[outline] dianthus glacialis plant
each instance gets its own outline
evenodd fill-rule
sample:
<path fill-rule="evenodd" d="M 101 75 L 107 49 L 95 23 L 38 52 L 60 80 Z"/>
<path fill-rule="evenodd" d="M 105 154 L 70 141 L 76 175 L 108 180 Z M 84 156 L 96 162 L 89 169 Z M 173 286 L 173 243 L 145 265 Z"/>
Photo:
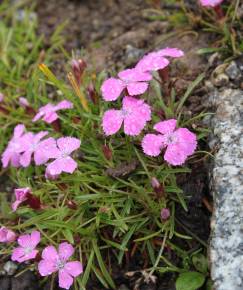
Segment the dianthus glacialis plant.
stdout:
<path fill-rule="evenodd" d="M 122 106 L 121 110 L 113 109 L 108 110 L 103 114 L 102 127 L 106 136 L 112 135 L 118 132 L 124 122 L 124 134 L 132 136 L 138 136 L 142 131 L 151 119 L 151 107 L 142 100 L 137 98 L 147 90 L 149 85 L 148 81 L 152 79 L 152 71 L 161 71 L 167 67 L 170 62 L 167 58 L 178 58 L 184 55 L 182 50 L 175 48 L 166 48 L 161 50 L 147 54 L 141 59 L 133 69 L 128 69 L 118 73 L 119 79 L 112 78 L 105 80 L 101 88 L 102 95 L 105 101 L 113 101 L 117 99 L 125 88 L 128 94 L 122 99 Z M 180 128 L 176 129 L 176 125 L 177 121 L 174 119 L 157 123 L 153 128 L 161 134 L 147 134 L 142 141 L 142 147 L 145 154 L 155 157 L 159 155 L 164 148 L 165 150 L 164 158 L 170 165 L 181 165 L 185 162 L 187 157 L 193 154 L 197 146 L 196 135 L 185 128 Z"/>

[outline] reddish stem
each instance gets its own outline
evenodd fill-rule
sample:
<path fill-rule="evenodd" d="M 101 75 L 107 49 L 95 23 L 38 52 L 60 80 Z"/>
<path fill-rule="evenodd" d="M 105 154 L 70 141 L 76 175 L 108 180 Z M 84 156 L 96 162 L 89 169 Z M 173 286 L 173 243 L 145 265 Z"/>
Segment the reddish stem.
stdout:
<path fill-rule="evenodd" d="M 6 115 L 10 112 L 2 106 L 0 106 L 0 112 L 1 112 Z"/>
<path fill-rule="evenodd" d="M 218 5 L 214 7 L 214 10 L 216 14 L 218 19 L 220 20 L 220 19 L 224 18 L 224 13 L 222 7 L 219 5 Z"/>

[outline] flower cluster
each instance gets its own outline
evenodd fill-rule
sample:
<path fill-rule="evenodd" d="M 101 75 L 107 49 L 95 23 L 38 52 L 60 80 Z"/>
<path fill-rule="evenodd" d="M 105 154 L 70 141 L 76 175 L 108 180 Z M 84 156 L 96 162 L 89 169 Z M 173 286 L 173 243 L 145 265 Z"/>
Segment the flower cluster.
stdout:
<path fill-rule="evenodd" d="M 2 155 L 1 161 L 4 168 L 5 168 L 10 164 L 14 167 L 28 167 L 31 163 L 32 157 L 36 166 L 46 164 L 46 172 L 45 176 L 48 178 L 57 178 L 62 172 L 73 173 L 77 167 L 76 161 L 70 156 L 72 152 L 80 147 L 80 140 L 72 137 L 62 137 L 57 140 L 51 137 L 44 139 L 48 135 L 48 131 L 41 131 L 37 133 L 27 132 L 25 126 L 22 124 L 18 124 L 14 129 L 13 135 Z M 57 110 L 72 108 L 72 103 L 65 100 L 54 106 L 50 104 L 40 108 L 38 114 L 34 117 L 33 121 L 43 118 L 47 123 L 51 123 L 58 119 Z M 54 159 L 50 163 L 50 159 Z"/>
<path fill-rule="evenodd" d="M 58 272 L 59 282 L 59 286 L 65 289 L 69 289 L 73 283 L 74 279 L 72 278 L 79 276 L 83 272 L 83 268 L 82 264 L 78 261 L 68 261 L 70 257 L 74 254 L 74 249 L 72 245 L 66 242 L 62 242 L 58 247 L 58 251 L 52 246 L 48 246 L 42 251 L 41 260 L 38 265 L 38 270 L 41 276 L 47 276 L 53 273 Z M 34 231 L 30 234 L 26 234 L 19 236 L 17 241 L 19 246 L 14 249 L 11 257 L 12 261 L 16 261 L 20 263 L 27 261 L 32 260 L 36 258 L 39 251 L 37 247 L 41 240 L 41 236 L 39 231 Z M 15 233 L 14 237 L 11 241 L 15 241 Z M 1 229 L 0 231 L 0 239 L 1 237 Z"/>
<path fill-rule="evenodd" d="M 145 93 L 149 86 L 149 82 L 152 78 L 152 71 L 161 71 L 169 65 L 168 57 L 178 58 L 184 55 L 183 51 L 176 48 L 166 48 L 161 50 L 147 54 L 140 60 L 134 68 L 125 70 L 119 73 L 117 78 L 110 78 L 104 81 L 101 87 L 102 96 L 105 101 L 115 101 L 125 90 L 125 95 L 122 101 L 122 108 L 119 110 L 115 109 L 111 109 L 105 112 L 103 116 L 102 125 L 104 133 L 108 136 L 117 133 L 124 122 L 124 132 L 126 135 L 135 136 L 139 135 L 146 125 L 147 122 L 151 120 L 151 107 L 141 99 L 137 99 L 137 96 Z M 180 165 L 184 163 L 187 157 L 194 153 L 197 145 L 196 135 L 185 128 L 176 129 L 176 119 L 158 122 L 153 128 L 161 134 L 146 134 L 142 141 L 142 146 L 144 153 L 150 156 L 158 156 L 162 150 L 166 148 L 164 158 L 170 165 Z"/>

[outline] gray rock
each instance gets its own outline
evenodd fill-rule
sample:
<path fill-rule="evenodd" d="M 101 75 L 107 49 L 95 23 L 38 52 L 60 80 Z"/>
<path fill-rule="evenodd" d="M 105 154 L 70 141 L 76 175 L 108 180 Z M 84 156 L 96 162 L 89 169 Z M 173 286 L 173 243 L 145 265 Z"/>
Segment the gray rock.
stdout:
<path fill-rule="evenodd" d="M 18 265 L 11 261 L 9 261 L 5 263 L 3 267 L 3 269 L 7 275 L 11 276 L 14 275 L 18 267 Z"/>
<path fill-rule="evenodd" d="M 143 49 L 139 49 L 133 46 L 128 44 L 127 46 L 126 44 L 126 58 L 125 62 L 126 60 L 126 65 L 128 65 L 128 66 L 133 64 L 137 62 L 144 54 L 144 50 Z"/>
<path fill-rule="evenodd" d="M 218 87 L 222 87 L 227 85 L 229 83 L 229 79 L 228 75 L 224 74 L 226 73 L 222 73 L 220 74 L 219 74 L 216 76 L 212 78 L 212 82 L 214 85 L 214 86 Z"/>
<path fill-rule="evenodd" d="M 225 72 L 231 80 L 234 80 L 240 77 L 241 73 L 235 61 L 232 61 L 226 69 Z"/>
<path fill-rule="evenodd" d="M 125 284 L 121 284 L 118 288 L 117 290 L 129 290 L 129 289 Z"/>
<path fill-rule="evenodd" d="M 243 149 L 243 91 L 230 89 L 226 89 L 220 92 L 216 90 L 210 94 L 209 101 L 209 107 L 214 106 L 216 110 L 215 114 L 211 120 L 211 126 L 213 130 L 213 134 L 210 141 L 212 144 L 216 139 L 218 150 L 215 156 L 211 179 L 215 208 L 212 220 L 211 227 L 212 231 L 210 247 L 211 269 L 211 274 L 215 290 L 243 290 L 243 192 L 243 161 L 242 163 Z"/>

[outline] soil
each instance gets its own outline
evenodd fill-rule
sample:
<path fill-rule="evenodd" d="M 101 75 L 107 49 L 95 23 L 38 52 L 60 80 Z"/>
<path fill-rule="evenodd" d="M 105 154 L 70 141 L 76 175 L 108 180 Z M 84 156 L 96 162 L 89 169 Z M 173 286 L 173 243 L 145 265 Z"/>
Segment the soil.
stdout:
<path fill-rule="evenodd" d="M 176 90 L 181 93 L 187 88 L 189 81 L 195 79 L 198 74 L 205 70 L 207 64 L 204 59 L 196 54 L 197 48 L 206 47 L 207 36 L 203 34 L 197 35 L 189 33 L 177 34 L 163 41 L 162 36 L 173 31 L 169 23 L 161 21 L 151 21 L 146 16 L 147 10 L 156 8 L 157 1 L 134 0 L 130 1 L 116 0 L 72 0 L 38 0 L 36 8 L 38 19 L 38 30 L 40 34 L 44 34 L 46 47 L 50 46 L 50 37 L 56 26 L 68 20 L 67 24 L 63 31 L 66 40 L 65 47 L 69 53 L 72 49 L 76 55 L 82 55 L 89 66 L 95 66 L 98 71 L 105 70 L 109 71 L 131 66 L 145 53 L 154 49 L 170 46 L 178 47 L 185 51 L 185 57 L 174 64 L 171 71 L 172 76 L 177 76 L 174 80 Z M 209 236 L 209 223 L 210 213 L 203 201 L 208 195 L 207 166 L 202 161 L 191 165 L 193 169 L 191 175 L 181 175 L 178 180 L 179 184 L 190 197 L 188 213 L 178 207 L 176 217 L 179 223 L 178 230 L 186 234 L 185 227 L 206 243 Z M 129 276 L 127 272 L 143 269 L 144 260 L 139 256 L 133 259 L 121 269 L 115 266 L 113 270 L 113 276 L 119 290 L 135 289 L 135 285 L 140 280 L 139 290 L 174 290 L 175 274 L 166 274 L 157 279 L 156 283 L 143 283 L 144 278 L 141 272 L 134 273 Z M 10 277 L 0 278 L 0 290 L 15 290 L 50 289 L 49 284 L 38 288 L 37 278 L 32 272 L 28 271 L 16 278 Z M 194 114 L 202 110 L 200 91 L 196 96 L 190 98 L 187 105 L 188 114 Z M 87 286 L 87 290 L 102 290 L 101 285 L 95 280 L 91 280 Z M 62 74 L 64 64 L 60 58 L 55 69 Z M 197 242 L 187 244 L 187 249 L 197 249 L 201 245 Z M 172 5 L 164 8 L 166 13 L 178 7 Z M 178 258 L 174 257 L 174 264 L 176 265 Z"/>

